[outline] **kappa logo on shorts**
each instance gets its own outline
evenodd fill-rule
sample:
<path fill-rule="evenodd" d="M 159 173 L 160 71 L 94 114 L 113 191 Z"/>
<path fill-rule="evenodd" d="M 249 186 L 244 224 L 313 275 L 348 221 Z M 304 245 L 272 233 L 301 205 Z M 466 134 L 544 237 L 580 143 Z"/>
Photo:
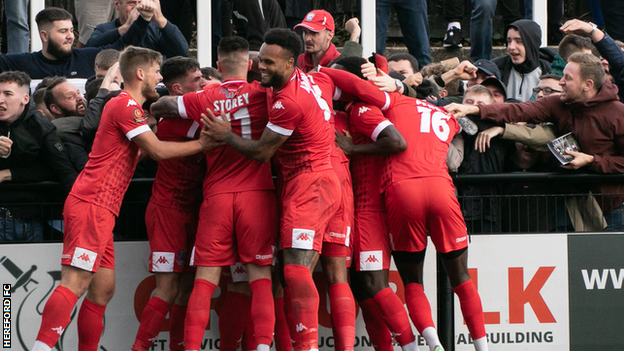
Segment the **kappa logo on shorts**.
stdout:
<path fill-rule="evenodd" d="M 151 260 L 152 264 L 151 265 L 151 272 L 174 272 L 175 253 L 171 252 L 153 252 Z"/>
<path fill-rule="evenodd" d="M 240 262 L 238 262 L 234 265 L 230 265 L 230 270 L 232 278 L 233 283 L 241 282 L 245 282 L 249 280 L 248 277 L 248 273 L 245 266 Z"/>
<path fill-rule="evenodd" d="M 300 322 L 297 326 L 296 324 L 296 330 L 297 332 L 301 332 L 308 329 L 308 328 L 301 323 Z"/>
<path fill-rule="evenodd" d="M 314 230 L 294 228 L 292 232 L 292 248 L 310 250 L 314 249 L 313 248 L 315 232 Z"/>
<path fill-rule="evenodd" d="M 97 253 L 93 251 L 77 247 L 74 251 L 72 258 L 71 266 L 73 266 L 88 271 L 92 271 L 96 261 L 97 257 Z"/>
<path fill-rule="evenodd" d="M 465 237 L 458 238 L 456 239 L 456 243 L 458 243 L 463 242 L 467 240 L 467 236 L 463 236 Z"/>
<path fill-rule="evenodd" d="M 364 251 L 360 252 L 360 271 L 377 271 L 383 269 L 383 250 L 376 250 L 374 251 Z"/>
<path fill-rule="evenodd" d="M 274 104 L 273 109 L 285 109 L 282 104 L 281 101 L 278 101 Z"/>

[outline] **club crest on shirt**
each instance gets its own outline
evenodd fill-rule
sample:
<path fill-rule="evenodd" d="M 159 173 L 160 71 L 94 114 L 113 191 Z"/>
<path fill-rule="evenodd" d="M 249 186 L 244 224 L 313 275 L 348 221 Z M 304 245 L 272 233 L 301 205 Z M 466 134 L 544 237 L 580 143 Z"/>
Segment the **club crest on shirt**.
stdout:
<path fill-rule="evenodd" d="M 146 120 L 143 114 L 139 108 L 135 108 L 133 111 L 134 119 L 135 123 L 142 123 Z"/>

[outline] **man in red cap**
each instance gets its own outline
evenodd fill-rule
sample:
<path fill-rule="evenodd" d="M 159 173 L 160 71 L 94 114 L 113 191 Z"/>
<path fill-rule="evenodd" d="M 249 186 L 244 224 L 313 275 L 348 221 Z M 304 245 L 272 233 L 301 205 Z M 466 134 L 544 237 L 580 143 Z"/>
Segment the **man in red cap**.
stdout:
<path fill-rule="evenodd" d="M 334 20 L 331 14 L 324 10 L 313 10 L 307 14 L 302 22 L 294 27 L 295 30 L 302 29 L 305 46 L 305 52 L 298 57 L 297 64 L 302 71 L 307 72 L 315 68 L 319 65 L 326 66 L 332 61 L 341 55 L 331 41 L 334 36 L 335 25 Z"/>

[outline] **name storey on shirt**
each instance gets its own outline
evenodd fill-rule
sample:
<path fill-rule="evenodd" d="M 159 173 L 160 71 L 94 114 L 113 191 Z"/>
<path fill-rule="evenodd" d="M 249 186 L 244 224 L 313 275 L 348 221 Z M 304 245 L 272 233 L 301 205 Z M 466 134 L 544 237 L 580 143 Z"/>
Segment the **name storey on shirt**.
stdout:
<path fill-rule="evenodd" d="M 213 104 L 215 112 L 227 112 L 232 110 L 249 104 L 249 93 L 245 93 L 230 99 L 219 100 L 215 100 Z"/>

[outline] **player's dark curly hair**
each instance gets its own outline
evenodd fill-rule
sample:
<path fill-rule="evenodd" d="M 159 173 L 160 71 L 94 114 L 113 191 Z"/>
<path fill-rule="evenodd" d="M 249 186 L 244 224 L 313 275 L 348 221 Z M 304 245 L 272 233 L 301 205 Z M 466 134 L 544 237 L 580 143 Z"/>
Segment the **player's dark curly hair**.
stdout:
<path fill-rule="evenodd" d="M 283 28 L 276 28 L 270 30 L 265 34 L 264 39 L 265 44 L 272 45 L 278 45 L 282 47 L 288 54 L 288 58 L 292 57 L 296 60 L 302 51 L 302 42 L 300 37 L 297 33 L 292 30 Z"/>
<path fill-rule="evenodd" d="M 335 64 L 343 67 L 337 67 L 335 68 L 349 72 L 358 76 L 359 78 L 364 79 L 364 77 L 361 71 L 361 67 L 366 61 L 364 58 L 356 56 L 349 56 L 345 57 L 341 56 L 331 62 L 327 67 L 331 67 Z"/>
<path fill-rule="evenodd" d="M 176 56 L 171 58 L 166 59 L 161 66 L 160 71 L 162 77 L 163 84 L 168 85 L 172 81 L 185 77 L 189 71 L 194 72 L 200 69 L 200 64 L 196 59 L 189 57 Z"/>

